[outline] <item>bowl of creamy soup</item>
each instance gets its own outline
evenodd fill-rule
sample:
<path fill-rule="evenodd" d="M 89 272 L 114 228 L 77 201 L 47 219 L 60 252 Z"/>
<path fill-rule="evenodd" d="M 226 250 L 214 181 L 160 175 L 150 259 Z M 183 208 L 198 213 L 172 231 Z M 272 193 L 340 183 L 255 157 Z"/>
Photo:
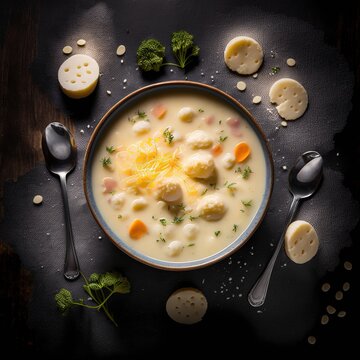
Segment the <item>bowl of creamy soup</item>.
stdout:
<path fill-rule="evenodd" d="M 154 267 L 169 270 L 188 270 L 207 266 L 228 256 L 241 247 L 252 236 L 264 217 L 269 203 L 273 185 L 273 163 L 266 139 L 259 125 L 250 113 L 236 100 L 222 91 L 211 86 L 189 81 L 170 81 L 147 86 L 132 93 L 115 104 L 103 117 L 93 132 L 86 151 L 84 166 L 84 190 L 91 212 L 102 229 L 116 246 L 135 259 Z"/>

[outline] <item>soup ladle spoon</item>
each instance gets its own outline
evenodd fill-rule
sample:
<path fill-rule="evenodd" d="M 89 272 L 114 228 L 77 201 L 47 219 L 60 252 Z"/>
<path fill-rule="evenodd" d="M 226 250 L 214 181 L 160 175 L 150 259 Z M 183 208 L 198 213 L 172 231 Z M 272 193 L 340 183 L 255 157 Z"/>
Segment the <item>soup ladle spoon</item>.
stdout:
<path fill-rule="evenodd" d="M 323 171 L 323 160 L 320 154 L 315 151 L 309 151 L 302 154 L 297 160 L 289 174 L 288 182 L 289 190 L 293 196 L 293 198 L 286 220 L 284 229 L 276 248 L 267 266 L 249 293 L 248 298 L 249 303 L 254 307 L 258 307 L 263 305 L 265 301 L 268 288 L 273 268 L 284 241 L 284 237 L 288 226 L 291 222 L 293 218 L 300 200 L 309 197 L 315 193 L 319 186 L 322 178 Z"/>
<path fill-rule="evenodd" d="M 74 243 L 66 185 L 66 175 L 73 170 L 76 164 L 77 150 L 73 136 L 67 128 L 62 124 L 57 122 L 53 122 L 46 127 L 42 136 L 42 148 L 48 170 L 52 173 L 58 175 L 60 179 L 61 189 L 65 212 L 66 236 L 66 250 L 64 268 L 64 277 L 68 280 L 74 280 L 78 278 L 80 274 L 80 269 Z"/>

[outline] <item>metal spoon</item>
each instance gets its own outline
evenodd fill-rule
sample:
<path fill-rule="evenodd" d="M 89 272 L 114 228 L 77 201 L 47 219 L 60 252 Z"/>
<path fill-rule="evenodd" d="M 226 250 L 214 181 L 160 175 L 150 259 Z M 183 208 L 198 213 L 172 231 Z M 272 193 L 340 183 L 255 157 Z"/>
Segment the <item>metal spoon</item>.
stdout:
<path fill-rule="evenodd" d="M 66 175 L 73 170 L 76 164 L 77 154 L 77 150 L 74 139 L 69 130 L 63 125 L 57 122 L 52 122 L 45 129 L 42 138 L 42 147 L 47 167 L 50 172 L 59 176 L 60 180 L 61 188 L 65 211 L 66 235 L 66 250 L 64 268 L 64 277 L 69 280 L 74 280 L 79 277 L 80 273 L 79 264 L 74 244 L 68 199 L 66 184 Z"/>
<path fill-rule="evenodd" d="M 281 236 L 274 253 L 265 269 L 249 293 L 248 299 L 251 306 L 258 307 L 264 304 L 273 268 L 280 250 L 282 247 L 286 230 L 293 218 L 299 202 L 302 199 L 307 198 L 314 194 L 318 188 L 322 178 L 323 160 L 320 154 L 315 151 L 308 151 L 303 154 L 297 159 L 296 163 L 290 172 L 288 180 L 289 184 L 289 190 L 292 194 L 293 198 L 286 220 L 284 230 Z"/>

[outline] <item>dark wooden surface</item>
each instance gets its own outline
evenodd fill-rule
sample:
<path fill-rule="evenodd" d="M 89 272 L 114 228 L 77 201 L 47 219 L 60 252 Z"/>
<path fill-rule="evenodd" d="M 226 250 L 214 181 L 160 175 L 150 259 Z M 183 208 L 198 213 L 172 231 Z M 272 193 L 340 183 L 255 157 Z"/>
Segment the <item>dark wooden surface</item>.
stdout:
<path fill-rule="evenodd" d="M 76 126 L 75 119 L 70 118 L 54 106 L 39 88 L 33 82 L 30 69 L 37 55 L 38 35 L 38 21 L 44 1 L 16 1 L 2 0 L 0 6 L 0 198 L 3 193 L 3 184 L 8 180 L 15 180 L 33 168 L 42 158 L 40 143 L 42 130 L 49 121 L 60 121 L 74 130 Z M 354 171 L 354 166 L 359 166 L 360 152 L 359 140 L 360 94 L 360 2 L 341 2 L 338 7 L 327 5 L 326 12 L 322 5 L 312 4 L 302 12 L 303 19 L 324 31 L 326 43 L 336 47 L 345 56 L 356 78 L 353 99 L 353 108 L 344 131 L 335 137 L 336 145 L 346 160 L 341 164 L 345 177 L 345 183 L 351 190 L 355 199 L 360 200 L 360 184 L 359 171 Z M 23 268 L 17 254 L 3 240 L 0 244 L 0 269 L 1 273 L 0 292 L 0 329 L 8 333 L 11 345 L 25 349 L 31 348 L 32 337 L 27 325 L 27 304 L 31 295 L 32 283 L 31 274 Z M 351 250 L 352 258 L 359 260 L 359 244 L 354 244 Z M 349 325 L 357 323 L 353 320 Z M 273 4 L 275 11 L 277 5 Z"/>

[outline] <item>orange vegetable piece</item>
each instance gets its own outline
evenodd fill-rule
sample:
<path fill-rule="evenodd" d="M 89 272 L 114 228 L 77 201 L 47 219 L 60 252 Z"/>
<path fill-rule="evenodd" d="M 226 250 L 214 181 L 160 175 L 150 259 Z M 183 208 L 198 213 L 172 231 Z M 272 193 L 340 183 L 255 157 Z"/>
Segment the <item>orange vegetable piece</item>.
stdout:
<path fill-rule="evenodd" d="M 218 156 L 223 152 L 223 148 L 221 144 L 217 144 L 212 147 L 211 151 L 213 155 L 214 156 Z"/>
<path fill-rule="evenodd" d="M 133 239 L 137 240 L 144 236 L 148 231 L 147 227 L 140 219 L 136 219 L 130 224 L 129 229 L 129 236 Z"/>
<path fill-rule="evenodd" d="M 245 142 L 239 142 L 234 148 L 234 153 L 236 160 L 238 163 L 242 162 L 246 160 L 250 154 L 251 151 L 249 145 Z"/>
<path fill-rule="evenodd" d="M 165 106 L 161 104 L 159 104 L 155 106 L 154 107 L 151 111 L 154 116 L 159 119 L 163 118 L 166 113 L 167 110 Z"/>

